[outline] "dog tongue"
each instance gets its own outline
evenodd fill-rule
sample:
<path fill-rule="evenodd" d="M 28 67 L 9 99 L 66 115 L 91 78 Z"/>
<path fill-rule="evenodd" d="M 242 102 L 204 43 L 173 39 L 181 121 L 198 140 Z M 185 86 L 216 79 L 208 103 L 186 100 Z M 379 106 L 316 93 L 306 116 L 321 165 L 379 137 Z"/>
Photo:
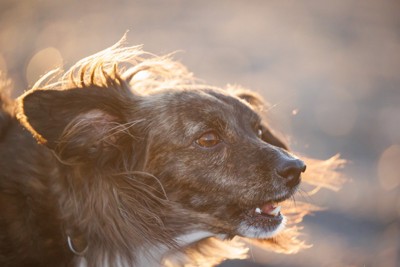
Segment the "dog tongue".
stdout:
<path fill-rule="evenodd" d="M 261 208 L 262 212 L 268 214 L 272 212 L 275 208 L 273 205 L 274 204 L 270 204 L 271 203 L 267 204 L 264 204 Z"/>
<path fill-rule="evenodd" d="M 277 216 L 279 214 L 280 210 L 280 206 L 277 206 L 277 207 L 270 203 L 268 204 L 264 204 L 261 208 L 262 212 L 265 214 L 267 214 L 273 216 Z"/>

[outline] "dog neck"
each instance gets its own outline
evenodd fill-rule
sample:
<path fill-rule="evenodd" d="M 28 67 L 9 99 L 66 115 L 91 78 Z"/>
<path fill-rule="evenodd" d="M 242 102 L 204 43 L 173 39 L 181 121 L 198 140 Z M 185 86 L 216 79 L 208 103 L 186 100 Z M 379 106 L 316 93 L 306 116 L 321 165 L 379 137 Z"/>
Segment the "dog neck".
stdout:
<path fill-rule="evenodd" d="M 172 250 L 163 245 L 158 246 L 154 246 L 150 248 L 141 249 L 139 255 L 137 259 L 137 266 L 158 266 L 164 261 L 164 266 L 165 261 L 170 262 L 185 262 L 187 259 L 184 251 L 189 247 L 195 244 L 204 239 L 215 236 L 216 235 L 208 231 L 198 230 L 199 231 L 194 231 L 181 235 L 176 238 L 176 242 L 178 245 L 178 249 Z"/>
<path fill-rule="evenodd" d="M 178 262 L 182 263 L 188 260 L 185 254 L 184 250 L 196 243 L 207 238 L 215 236 L 216 235 L 212 233 L 207 231 L 198 230 L 200 231 L 195 231 L 184 234 L 176 238 L 176 243 L 178 244 L 178 248 L 172 250 L 165 245 L 162 244 L 150 246 L 144 246 L 139 248 L 136 254 L 136 259 L 135 266 L 141 267 L 154 266 L 159 266 L 170 263 L 174 263 Z M 116 256 L 114 262 L 104 262 L 102 266 L 118 266 L 122 267 L 129 265 L 124 264 L 122 259 L 120 256 Z M 87 267 L 88 264 L 83 254 L 78 260 L 77 267 Z"/>

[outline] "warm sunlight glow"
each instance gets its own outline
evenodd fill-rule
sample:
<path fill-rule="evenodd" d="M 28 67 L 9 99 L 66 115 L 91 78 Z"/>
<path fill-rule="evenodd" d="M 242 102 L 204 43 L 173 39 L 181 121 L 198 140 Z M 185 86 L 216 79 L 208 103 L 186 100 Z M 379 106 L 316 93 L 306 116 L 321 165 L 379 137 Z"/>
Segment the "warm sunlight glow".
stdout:
<path fill-rule="evenodd" d="M 47 72 L 57 67 L 61 67 L 63 63 L 62 56 L 58 49 L 51 47 L 43 49 L 38 52 L 32 57 L 27 66 L 26 73 L 26 78 L 29 85 L 33 85 L 39 78 Z"/>

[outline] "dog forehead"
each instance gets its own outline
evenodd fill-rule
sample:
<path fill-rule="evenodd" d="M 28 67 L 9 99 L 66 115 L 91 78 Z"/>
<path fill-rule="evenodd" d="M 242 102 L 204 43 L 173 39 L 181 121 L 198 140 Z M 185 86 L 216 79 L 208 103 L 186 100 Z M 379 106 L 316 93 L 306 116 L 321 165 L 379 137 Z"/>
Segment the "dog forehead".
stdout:
<path fill-rule="evenodd" d="M 218 129 L 224 131 L 236 131 L 243 128 L 248 124 L 259 120 L 259 116 L 248 103 L 236 96 L 224 91 L 206 89 L 204 90 L 192 90 L 168 91 L 147 96 L 145 102 L 146 111 L 144 111 L 150 119 L 153 129 L 157 127 L 157 132 L 168 133 L 172 135 L 185 133 L 184 135 L 188 137 L 212 129 Z"/>
<path fill-rule="evenodd" d="M 208 89 L 186 90 L 182 90 L 176 91 L 172 90 L 150 96 L 151 106 L 153 109 L 158 111 L 158 114 L 164 114 L 168 116 L 177 116 L 188 119 L 195 118 L 208 118 L 217 117 L 221 118 L 238 117 L 253 117 L 258 115 L 256 113 L 248 103 L 236 96 L 222 90 L 206 88 Z"/>

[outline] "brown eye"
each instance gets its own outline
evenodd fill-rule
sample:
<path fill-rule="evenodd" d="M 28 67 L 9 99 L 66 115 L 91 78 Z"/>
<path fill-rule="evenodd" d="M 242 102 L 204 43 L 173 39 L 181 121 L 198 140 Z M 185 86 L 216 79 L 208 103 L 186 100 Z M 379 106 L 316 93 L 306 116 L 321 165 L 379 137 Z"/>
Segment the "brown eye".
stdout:
<path fill-rule="evenodd" d="M 201 137 L 196 140 L 196 143 L 202 147 L 210 148 L 218 144 L 221 140 L 216 132 L 212 131 L 211 131 L 203 134 Z"/>
<path fill-rule="evenodd" d="M 257 131 L 257 136 L 260 138 L 262 138 L 263 132 L 262 128 L 260 126 Z"/>

